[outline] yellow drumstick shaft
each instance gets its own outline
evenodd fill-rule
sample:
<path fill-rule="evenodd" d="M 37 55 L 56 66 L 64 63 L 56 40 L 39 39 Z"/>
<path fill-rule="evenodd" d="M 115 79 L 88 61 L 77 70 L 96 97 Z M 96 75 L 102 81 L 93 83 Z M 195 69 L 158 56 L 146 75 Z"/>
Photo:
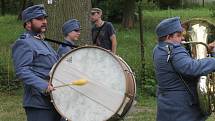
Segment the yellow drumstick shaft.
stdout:
<path fill-rule="evenodd" d="M 69 83 L 57 86 L 53 87 L 56 88 L 63 87 L 73 85 L 82 86 L 86 84 L 87 82 L 88 84 L 88 81 L 83 79 L 79 79 L 81 80 L 76 80 Z"/>

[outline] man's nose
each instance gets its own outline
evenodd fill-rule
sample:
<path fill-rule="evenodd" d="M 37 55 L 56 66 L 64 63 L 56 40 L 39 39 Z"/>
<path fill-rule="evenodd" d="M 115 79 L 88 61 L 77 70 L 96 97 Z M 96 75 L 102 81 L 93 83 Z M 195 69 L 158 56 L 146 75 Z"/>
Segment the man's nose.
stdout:
<path fill-rule="evenodd" d="M 182 35 L 181 40 L 184 41 L 185 39 L 184 35 L 183 37 Z"/>
<path fill-rule="evenodd" d="M 47 19 L 45 18 L 43 19 L 42 20 L 43 23 L 47 23 Z"/>

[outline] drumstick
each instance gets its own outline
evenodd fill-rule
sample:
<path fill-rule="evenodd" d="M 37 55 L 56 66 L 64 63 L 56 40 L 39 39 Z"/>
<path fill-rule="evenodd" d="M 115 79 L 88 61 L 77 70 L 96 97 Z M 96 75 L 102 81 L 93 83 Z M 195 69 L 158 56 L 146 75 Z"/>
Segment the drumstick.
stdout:
<path fill-rule="evenodd" d="M 69 83 L 57 86 L 53 87 L 56 88 L 63 87 L 73 85 L 82 86 L 86 84 L 87 82 L 88 84 L 88 81 L 83 79 L 79 79 L 79 80 L 72 81 Z"/>

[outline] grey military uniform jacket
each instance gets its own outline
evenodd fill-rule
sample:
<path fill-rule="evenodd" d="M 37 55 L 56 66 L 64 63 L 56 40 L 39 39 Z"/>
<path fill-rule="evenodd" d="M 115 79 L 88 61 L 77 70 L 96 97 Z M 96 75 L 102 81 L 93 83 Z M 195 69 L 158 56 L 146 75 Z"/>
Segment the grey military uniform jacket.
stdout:
<path fill-rule="evenodd" d="M 51 106 L 50 98 L 48 95 L 44 94 L 44 92 L 48 86 L 49 74 L 49 72 L 54 64 L 58 61 L 58 57 L 56 53 L 50 45 L 46 42 L 42 40 L 37 39 L 34 37 L 36 34 L 32 32 L 28 31 L 23 34 L 20 37 L 14 44 L 12 47 L 12 56 L 15 69 L 17 77 L 23 81 L 24 83 L 24 91 L 23 106 L 25 107 L 29 107 L 40 108 L 49 109 Z"/>
<path fill-rule="evenodd" d="M 157 108 L 157 121 L 203 121 L 207 118 L 201 112 L 198 103 L 196 86 L 198 81 L 199 76 L 206 75 L 211 72 L 215 71 L 215 58 L 208 58 L 196 60 L 192 59 L 190 55 L 184 47 L 179 44 L 175 44 L 167 43 L 160 40 L 154 49 L 153 54 L 153 58 L 155 69 L 156 79 L 158 83 Z M 185 86 L 182 81 L 177 74 L 177 72 L 181 74 L 183 78 L 188 85 L 193 95 L 192 97 L 186 90 Z M 171 54 L 169 59 L 171 59 L 172 63 L 168 62 L 168 57 L 167 44 L 171 49 Z M 174 70 L 172 66 L 174 66 Z"/>
<path fill-rule="evenodd" d="M 72 46 L 63 45 L 61 44 L 58 49 L 57 52 L 59 57 L 61 57 L 72 50 L 73 49 L 75 48 L 73 46 L 76 44 L 72 41 L 64 40 L 64 44 L 65 43 L 69 45 L 70 45 Z"/>

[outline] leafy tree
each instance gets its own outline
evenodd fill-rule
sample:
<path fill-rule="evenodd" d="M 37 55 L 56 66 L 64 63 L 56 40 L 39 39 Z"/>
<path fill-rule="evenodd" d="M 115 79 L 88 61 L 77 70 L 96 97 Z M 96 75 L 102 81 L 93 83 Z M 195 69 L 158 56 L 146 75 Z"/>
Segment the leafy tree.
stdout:
<path fill-rule="evenodd" d="M 18 19 L 21 19 L 21 15 L 23 10 L 28 7 L 34 5 L 33 1 L 31 0 L 20 0 L 20 8 L 21 8 L 19 12 Z"/>
<path fill-rule="evenodd" d="M 133 0 L 123 0 L 123 10 L 122 25 L 126 28 L 132 28 L 134 25 L 134 16 L 136 5 L 135 1 Z"/>
<path fill-rule="evenodd" d="M 134 25 L 134 18 L 136 7 L 136 2 L 138 1 L 132 0 L 119 0 L 115 1 L 111 0 L 92 0 L 92 7 L 98 7 L 102 9 L 104 14 L 104 19 L 113 21 L 117 22 L 121 22 L 124 27 L 127 28 L 132 28 Z"/>
<path fill-rule="evenodd" d="M 154 2 L 156 2 L 161 9 L 173 8 L 177 8 L 181 6 L 181 1 L 183 0 L 154 0 Z"/>
<path fill-rule="evenodd" d="M 4 15 L 5 15 L 5 0 L 1 0 L 1 14 Z"/>

